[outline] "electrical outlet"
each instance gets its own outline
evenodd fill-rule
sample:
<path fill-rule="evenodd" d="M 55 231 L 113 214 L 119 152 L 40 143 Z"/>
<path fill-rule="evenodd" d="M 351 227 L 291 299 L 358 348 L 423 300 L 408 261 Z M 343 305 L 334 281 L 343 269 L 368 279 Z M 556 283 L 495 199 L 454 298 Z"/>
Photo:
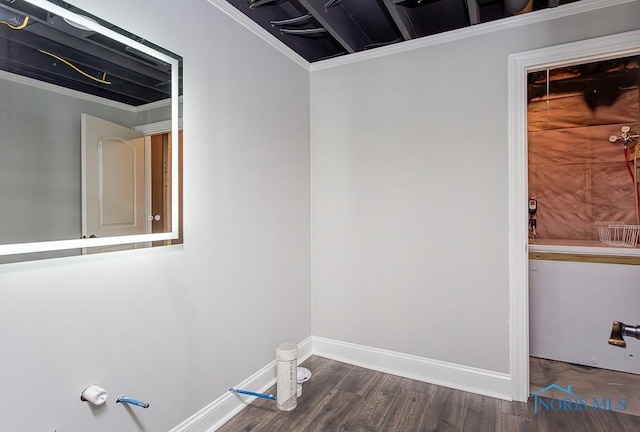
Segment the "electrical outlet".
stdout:
<path fill-rule="evenodd" d="M 638 351 L 625 351 L 624 355 L 626 360 L 640 362 L 640 352 Z"/>

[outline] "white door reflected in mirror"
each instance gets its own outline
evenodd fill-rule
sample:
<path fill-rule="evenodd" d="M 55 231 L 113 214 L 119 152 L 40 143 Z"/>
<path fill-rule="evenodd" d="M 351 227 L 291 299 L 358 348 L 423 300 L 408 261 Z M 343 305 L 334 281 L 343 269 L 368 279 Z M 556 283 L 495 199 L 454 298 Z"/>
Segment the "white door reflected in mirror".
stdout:
<path fill-rule="evenodd" d="M 145 169 L 145 146 L 143 134 L 125 127 L 87 114 L 81 114 L 82 192 L 82 235 L 86 238 L 146 234 L 152 231 L 144 216 L 150 206 Z M 109 248 L 109 250 L 134 249 L 134 244 Z M 104 252 L 103 247 L 85 250 L 85 253 Z"/>

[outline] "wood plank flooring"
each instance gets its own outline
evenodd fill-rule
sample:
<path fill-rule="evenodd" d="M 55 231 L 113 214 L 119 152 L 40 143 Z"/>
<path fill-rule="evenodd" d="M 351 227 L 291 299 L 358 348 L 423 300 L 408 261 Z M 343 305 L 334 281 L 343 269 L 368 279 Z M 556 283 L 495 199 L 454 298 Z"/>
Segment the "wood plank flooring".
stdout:
<path fill-rule="evenodd" d="M 564 388 L 571 384 L 572 391 L 578 395 L 588 395 L 587 403 L 591 405 L 594 397 L 600 401 L 604 398 L 611 398 L 615 401 L 619 398 L 625 398 L 627 403 L 625 414 L 640 416 L 640 375 L 633 374 L 586 366 L 539 358 L 530 357 L 530 392 L 533 393 L 551 384 L 556 384 Z M 566 396 L 559 391 L 554 389 L 544 393 L 550 397 L 562 398 Z"/>
<path fill-rule="evenodd" d="M 533 398 L 527 403 L 509 402 L 390 375 L 342 363 L 312 355 L 303 365 L 312 371 L 313 375 L 310 381 L 304 384 L 302 397 L 298 398 L 298 407 L 292 412 L 279 411 L 274 401 L 258 399 L 220 428 L 220 432 L 316 432 L 342 431 L 347 432 L 445 432 L 449 431 L 508 432 L 532 431 L 555 432 L 565 431 L 572 432 L 640 432 L 640 418 L 617 412 L 598 410 L 576 411 L 558 411 L 542 410 L 535 414 Z"/>

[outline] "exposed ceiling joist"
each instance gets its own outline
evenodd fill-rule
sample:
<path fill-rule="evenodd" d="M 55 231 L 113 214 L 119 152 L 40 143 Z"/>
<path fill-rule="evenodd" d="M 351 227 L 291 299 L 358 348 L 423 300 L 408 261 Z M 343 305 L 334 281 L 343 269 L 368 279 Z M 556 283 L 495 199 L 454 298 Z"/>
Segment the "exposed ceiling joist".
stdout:
<path fill-rule="evenodd" d="M 467 1 L 467 5 L 470 23 L 471 25 L 475 25 L 479 23 L 480 23 L 480 16 L 478 4 L 477 4 L 476 0 L 465 0 Z"/>
<path fill-rule="evenodd" d="M 396 8 L 396 1 L 392 0 L 384 0 L 385 6 L 387 7 L 388 11 L 396 26 L 405 40 L 409 40 L 414 38 L 414 34 L 411 30 L 411 24 L 406 14 L 402 11 Z"/>
<path fill-rule="evenodd" d="M 155 78 L 134 69 L 123 67 L 119 64 L 117 57 L 96 57 L 92 54 L 88 54 L 85 50 L 78 50 L 65 46 L 61 48 L 60 44 L 50 39 L 42 38 L 31 32 L 13 32 L 6 29 L 0 28 L 0 40 L 5 39 L 9 43 L 18 43 L 22 45 L 26 48 L 30 48 L 34 50 L 41 50 L 59 55 L 79 66 L 93 68 L 104 71 L 109 71 L 110 75 L 116 76 L 128 81 L 135 82 L 144 87 L 157 91 L 158 89 L 158 84 L 164 82 L 167 77 L 166 73 Z"/>
<path fill-rule="evenodd" d="M 0 59 L 0 69 L 16 74 L 135 106 L 171 98 L 171 65 L 135 49 L 121 40 L 116 40 L 79 24 L 68 17 L 52 13 L 22 0 L 8 0 L 0 3 Z M 173 55 L 142 39 L 85 12 L 63 1 L 59 0 L 57 6 L 80 15 L 132 40 L 168 54 Z"/>
<path fill-rule="evenodd" d="M 138 71 L 150 77 L 160 80 L 166 79 L 167 71 L 166 67 L 160 67 L 118 52 L 96 43 L 87 37 L 81 39 L 41 23 L 33 23 L 23 30 L 38 36 L 45 40 L 48 40 L 65 47 L 84 52 L 92 57 L 103 59 L 111 63 L 120 65 L 122 67 Z"/>
<path fill-rule="evenodd" d="M 361 52 L 370 41 L 367 37 L 346 12 L 341 6 L 339 1 L 331 3 L 331 0 L 298 0 L 309 12 L 348 53 Z"/>
<path fill-rule="evenodd" d="M 526 13 L 575 2 L 581 0 L 226 0 L 301 56 L 311 62 L 389 45 L 403 41 L 437 34 L 512 16 L 516 13 Z"/>

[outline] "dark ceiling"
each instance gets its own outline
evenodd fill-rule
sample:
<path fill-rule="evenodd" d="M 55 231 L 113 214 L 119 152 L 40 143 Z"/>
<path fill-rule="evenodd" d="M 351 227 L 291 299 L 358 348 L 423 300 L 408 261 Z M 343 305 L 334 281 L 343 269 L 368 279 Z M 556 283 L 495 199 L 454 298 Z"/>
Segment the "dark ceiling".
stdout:
<path fill-rule="evenodd" d="M 16 74 L 135 106 L 166 99 L 171 96 L 171 70 L 170 65 L 96 32 L 78 27 L 76 23 L 55 15 L 22 0 L 0 0 L 0 69 Z M 53 4 L 90 18 L 107 28 L 173 57 L 177 57 L 144 40 L 63 1 L 51 0 Z"/>
<path fill-rule="evenodd" d="M 573 2 L 579 0 L 226 0 L 309 62 L 313 62 L 448 31 Z"/>
<path fill-rule="evenodd" d="M 544 97 L 553 94 L 582 93 L 585 102 L 590 109 L 594 111 L 600 106 L 611 106 L 623 94 L 629 90 L 640 86 L 640 56 L 625 57 L 599 61 L 547 70 L 532 72 L 528 74 L 528 100 Z"/>

